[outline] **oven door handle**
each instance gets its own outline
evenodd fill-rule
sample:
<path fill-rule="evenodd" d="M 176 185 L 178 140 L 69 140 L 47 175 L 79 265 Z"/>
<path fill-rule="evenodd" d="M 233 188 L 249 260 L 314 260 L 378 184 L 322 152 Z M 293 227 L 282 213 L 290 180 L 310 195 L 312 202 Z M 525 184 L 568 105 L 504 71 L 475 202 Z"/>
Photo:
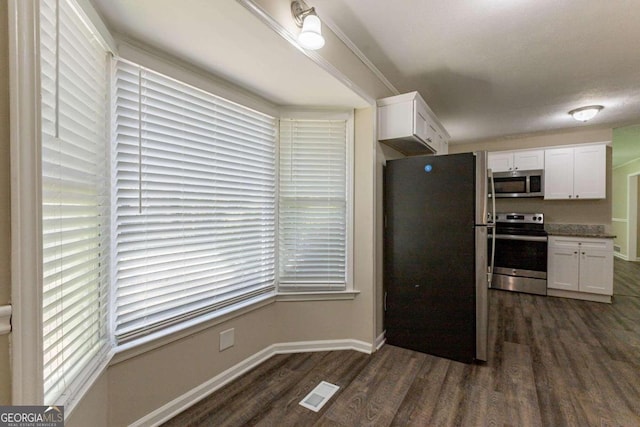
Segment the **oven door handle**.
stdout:
<path fill-rule="evenodd" d="M 534 236 L 518 235 L 500 234 L 496 234 L 495 237 L 496 239 L 507 240 L 531 241 L 534 242 L 547 242 L 548 238 L 545 236 Z"/>

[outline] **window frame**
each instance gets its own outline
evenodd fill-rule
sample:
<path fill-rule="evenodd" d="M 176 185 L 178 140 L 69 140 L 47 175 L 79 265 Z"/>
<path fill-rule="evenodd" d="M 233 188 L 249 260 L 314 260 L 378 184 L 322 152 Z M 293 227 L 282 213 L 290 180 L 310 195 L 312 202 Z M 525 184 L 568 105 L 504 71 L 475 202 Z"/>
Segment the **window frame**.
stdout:
<path fill-rule="evenodd" d="M 110 126 L 111 119 L 109 98 L 111 77 L 109 63 L 112 51 L 75 0 L 39 0 L 40 16 L 55 21 L 52 26 L 42 21 L 39 27 L 40 40 L 39 49 L 41 87 L 41 207 L 41 218 L 43 242 L 43 267 L 53 262 L 42 274 L 43 300 L 43 346 L 44 404 L 71 403 L 87 379 L 108 362 L 111 345 L 109 329 L 110 302 L 108 297 L 111 280 L 109 276 L 110 250 L 102 236 L 110 236 L 109 168 Z M 68 232 L 59 232 L 58 227 L 66 227 L 64 218 L 71 214 L 77 221 Z M 46 243 L 50 238 L 66 240 L 66 249 Z M 75 68 L 76 64 L 81 64 L 71 77 L 64 74 L 63 69 Z M 77 212 L 78 206 L 92 210 L 92 214 Z M 66 162 L 56 165 L 63 158 L 72 158 L 73 167 Z M 64 193 L 81 198 L 66 202 Z M 76 300 L 70 295 L 77 294 L 84 296 Z M 44 82 L 50 79 L 49 87 L 47 91 Z M 79 90 L 81 80 L 87 87 Z M 80 267 L 83 276 L 75 275 Z M 66 189 L 67 179 L 73 184 Z M 96 90 L 90 97 L 87 90 Z M 75 113 L 85 108 L 86 113 Z M 59 208 L 62 215 L 54 213 Z M 71 255 L 74 260 L 64 259 Z M 76 148 L 81 143 L 81 152 Z"/>
<path fill-rule="evenodd" d="M 260 139 L 261 147 L 269 152 L 263 152 L 263 172 L 268 169 L 271 178 L 269 188 L 263 187 L 267 181 L 260 180 L 260 185 L 254 191 L 267 191 L 269 198 L 267 204 L 272 206 L 269 217 L 272 225 L 263 224 L 266 228 L 260 232 L 270 234 L 273 239 L 269 254 L 275 260 L 277 248 L 277 231 L 276 227 L 277 209 L 277 167 L 278 117 L 261 112 L 221 97 L 210 91 L 203 90 L 193 85 L 128 60 L 121 58 L 114 58 L 112 62 L 112 71 L 114 69 L 112 97 L 111 101 L 114 121 L 111 126 L 119 126 L 117 121 L 119 116 L 126 123 L 135 111 L 134 102 L 130 100 L 133 95 L 127 94 L 121 97 L 123 104 L 119 103 L 118 72 L 125 76 L 135 76 L 135 70 L 139 72 L 138 83 L 138 125 L 141 133 L 137 135 L 139 147 L 146 146 L 144 150 L 153 150 L 148 147 L 154 144 L 152 136 L 143 137 L 142 135 L 147 131 L 152 134 L 164 131 L 164 126 L 168 122 L 158 121 L 160 116 L 153 112 L 143 112 L 147 109 L 156 110 L 162 101 L 165 95 L 178 93 L 183 95 L 187 98 L 197 97 L 212 108 L 205 111 L 216 115 L 209 118 L 219 126 L 217 130 L 231 129 L 233 131 L 240 131 L 249 122 L 259 136 L 259 129 L 267 129 L 270 134 L 255 138 Z M 111 171 L 112 217 L 113 228 L 112 241 L 112 282 L 111 286 L 113 319 L 112 323 L 113 335 L 118 346 L 140 339 L 147 335 L 161 334 L 163 330 L 169 329 L 202 317 L 209 318 L 217 317 L 218 313 L 225 313 L 248 306 L 255 302 L 260 302 L 275 295 L 276 282 L 275 275 L 275 261 L 271 267 L 271 274 L 261 268 L 262 273 L 270 275 L 270 281 L 259 284 L 259 289 L 250 290 L 246 284 L 238 288 L 243 292 L 236 297 L 223 299 L 214 304 L 215 300 L 220 296 L 225 296 L 224 292 L 199 300 L 197 304 L 209 301 L 207 305 L 199 309 L 185 312 L 173 318 L 168 318 L 156 323 L 152 322 L 145 326 L 133 327 L 131 332 L 123 331 L 119 332 L 117 327 L 120 311 L 118 292 L 123 290 L 118 282 L 118 268 L 122 253 L 117 252 L 121 245 L 126 246 L 128 245 L 118 240 L 119 222 L 137 221 L 137 215 L 125 214 L 119 218 L 119 210 L 120 198 L 118 194 L 123 188 L 118 186 L 118 174 L 124 172 L 118 168 L 117 158 L 119 153 L 118 144 L 122 144 L 126 147 L 131 147 L 131 135 L 127 136 L 125 131 L 122 135 L 122 141 L 118 135 L 118 131 L 114 130 L 111 150 L 111 154 L 113 166 Z M 225 170 L 230 165 L 235 165 L 233 161 L 239 153 L 244 156 L 247 163 L 251 162 L 254 154 L 248 154 L 249 150 L 257 146 L 249 143 L 246 139 L 236 141 L 235 146 L 231 141 L 235 137 L 222 135 L 218 137 L 208 139 L 205 145 L 212 143 L 211 147 L 222 145 L 229 148 L 230 152 L 220 154 L 216 162 L 221 164 L 211 169 L 206 169 L 207 173 L 219 174 L 221 169 Z M 140 97 L 145 90 L 145 80 L 153 85 L 159 85 L 163 88 L 156 87 L 149 92 L 166 89 L 166 92 L 161 92 L 159 96 L 149 95 L 149 104 Z M 202 106 L 189 103 L 185 116 L 190 120 L 203 114 Z M 130 233 L 127 237 L 143 238 L 145 242 L 157 243 L 157 239 L 146 240 L 146 233 Z M 153 221 L 156 215 L 152 212 L 141 212 L 140 218 Z M 245 185 L 253 185 L 244 180 L 248 175 L 243 171 L 236 174 L 234 178 L 241 179 Z M 151 177 L 143 181 L 154 186 L 156 191 L 158 185 L 165 185 Z M 220 195 L 225 193 L 230 187 L 223 185 L 219 187 L 206 187 L 210 189 L 218 188 L 216 194 Z M 220 230 L 227 228 L 216 222 L 212 223 L 208 219 L 205 223 Z M 159 198 L 157 191 L 155 194 L 149 194 L 145 197 L 151 197 L 156 201 L 165 201 L 164 196 Z M 121 115 L 116 110 L 120 105 L 130 113 Z M 160 168 L 165 172 L 169 171 L 174 165 L 161 165 Z M 188 127 L 187 136 L 201 127 Z M 186 144 L 177 144 L 193 148 L 192 143 L 195 143 L 195 138 Z M 192 304 L 181 305 L 177 304 L 173 308 L 189 308 Z M 178 218 L 181 214 L 172 212 L 170 216 Z M 135 285 L 138 289 L 145 286 L 141 282 Z M 217 252 L 221 249 L 213 244 L 212 248 Z M 240 181 L 230 184 L 237 191 L 236 186 Z M 241 202 L 247 202 L 246 192 Z M 247 238 L 244 231 L 238 237 Z M 215 209 L 216 211 L 225 210 L 224 206 Z M 175 146 L 176 150 L 171 153 L 179 153 L 179 148 Z M 216 287 L 209 284 L 207 289 L 213 289 Z M 167 133 L 161 135 L 168 135 L 176 129 L 172 129 Z M 233 254 L 233 260 L 237 261 L 238 256 Z M 140 324 L 141 318 L 133 321 Z M 263 252 L 258 258 L 262 258 L 266 254 Z M 135 312 L 144 312 L 144 310 L 136 309 Z M 264 159 L 267 154 L 270 158 L 268 160 Z M 159 172 L 156 164 L 155 173 Z M 191 182 L 187 173 L 186 178 Z M 130 83 L 131 78 L 125 80 Z M 143 118 L 148 114 L 150 118 Z M 214 266 L 209 269 L 215 271 Z M 140 197 L 143 191 L 141 186 Z M 136 266 L 133 271 L 139 270 Z M 177 141 L 183 141 L 179 137 Z M 251 153 L 259 153 L 258 150 Z M 178 197 L 176 194 L 170 197 Z M 170 295 L 178 295 L 177 292 Z M 187 247 L 192 244 L 188 242 Z M 187 188 L 192 189 L 188 184 Z M 266 196 L 266 192 L 261 195 Z M 155 258 L 151 256 L 151 261 Z M 225 132 L 217 132 L 221 134 Z"/>
<path fill-rule="evenodd" d="M 11 206 L 12 257 L 11 287 L 13 312 L 12 317 L 12 403 L 16 405 L 44 404 L 43 362 L 42 358 L 43 336 L 42 313 L 43 290 L 42 263 L 43 255 L 42 240 L 42 169 L 41 154 L 42 150 L 40 86 L 40 0 L 9 0 L 9 58 L 10 106 Z M 94 366 L 77 377 L 61 402 L 69 414 L 83 395 L 107 367 L 113 353 L 112 347 Z M 117 52 L 114 41 L 106 30 L 97 13 L 86 0 L 72 0 L 73 8 L 110 54 Z"/>
<path fill-rule="evenodd" d="M 126 41 L 120 41 L 116 59 L 135 64 L 232 102 L 271 116 L 279 120 L 280 110 L 273 104 L 241 87 L 212 75 L 206 73 L 190 64 L 148 47 L 143 48 Z M 275 275 L 276 295 L 265 295 L 260 299 L 242 302 L 225 309 L 212 312 L 154 332 L 131 341 L 117 344 L 113 330 L 109 331 L 113 342 L 114 355 L 111 364 L 115 364 L 220 324 L 275 302 L 277 297 L 277 268 Z M 276 134 L 276 173 L 277 175 L 277 162 L 279 135 Z M 112 284 L 111 291 L 112 311 L 116 287 Z M 277 232 L 277 182 L 276 184 L 276 234 Z M 112 278 L 115 278 L 115 264 L 112 263 Z M 112 248 L 114 248 L 115 236 L 112 236 Z"/>
<path fill-rule="evenodd" d="M 276 254 L 276 267 L 277 301 L 293 301 L 347 299 L 352 299 L 359 293 L 354 286 L 353 276 L 354 208 L 354 160 L 355 144 L 354 110 L 324 109 L 282 109 L 279 115 L 279 120 L 346 120 L 346 203 L 345 268 L 345 290 L 322 289 L 321 286 L 315 289 L 303 290 L 281 290 L 279 272 L 280 250 Z M 280 168 L 279 162 L 280 148 L 280 132 L 278 132 L 277 169 L 279 182 Z M 278 231 L 280 218 L 279 207 L 279 184 L 277 191 L 278 205 L 276 216 L 276 226 Z"/>

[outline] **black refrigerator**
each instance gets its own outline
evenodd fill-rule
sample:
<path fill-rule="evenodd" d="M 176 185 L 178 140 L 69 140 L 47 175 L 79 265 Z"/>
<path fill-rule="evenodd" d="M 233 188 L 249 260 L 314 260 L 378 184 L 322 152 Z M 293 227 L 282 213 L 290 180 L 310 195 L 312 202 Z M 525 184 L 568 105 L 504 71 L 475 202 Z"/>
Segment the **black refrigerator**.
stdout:
<path fill-rule="evenodd" d="M 492 224 L 488 223 L 487 168 L 487 152 L 478 152 L 438 156 L 420 156 L 387 161 L 384 180 L 384 299 L 386 343 L 466 363 L 487 360 L 488 299 L 487 234 Z"/>

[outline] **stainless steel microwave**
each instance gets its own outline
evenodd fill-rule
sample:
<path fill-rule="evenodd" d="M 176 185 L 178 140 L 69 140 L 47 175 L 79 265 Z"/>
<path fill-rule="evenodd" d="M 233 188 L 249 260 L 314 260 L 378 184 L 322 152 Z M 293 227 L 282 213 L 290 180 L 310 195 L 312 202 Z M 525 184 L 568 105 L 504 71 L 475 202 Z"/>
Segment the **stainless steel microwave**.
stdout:
<path fill-rule="evenodd" d="M 521 171 L 497 172 L 493 173 L 495 189 L 495 197 L 544 197 L 544 170 L 523 170 Z"/>

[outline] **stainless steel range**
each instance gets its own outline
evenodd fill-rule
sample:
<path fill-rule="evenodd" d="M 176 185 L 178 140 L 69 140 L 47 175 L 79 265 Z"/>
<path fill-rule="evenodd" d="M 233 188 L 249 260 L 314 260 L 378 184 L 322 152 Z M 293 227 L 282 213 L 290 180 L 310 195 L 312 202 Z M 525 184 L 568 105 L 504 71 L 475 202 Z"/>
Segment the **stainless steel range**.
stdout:
<path fill-rule="evenodd" d="M 494 266 L 492 280 L 490 286 L 492 288 L 543 295 L 547 295 L 547 234 L 544 228 L 544 215 L 540 213 L 497 213 L 495 217 L 496 231 Z"/>

